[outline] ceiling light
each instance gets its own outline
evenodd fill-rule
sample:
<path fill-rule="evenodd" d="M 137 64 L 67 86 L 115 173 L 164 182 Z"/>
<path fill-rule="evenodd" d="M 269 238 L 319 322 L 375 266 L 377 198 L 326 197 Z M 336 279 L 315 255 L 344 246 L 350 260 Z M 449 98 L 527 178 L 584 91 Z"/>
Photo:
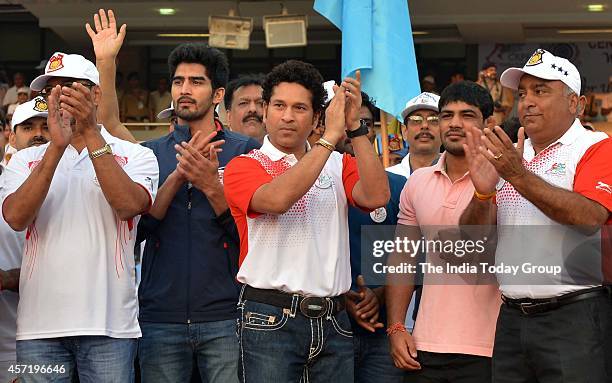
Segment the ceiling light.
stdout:
<path fill-rule="evenodd" d="M 565 30 L 558 30 L 557 33 L 562 34 L 605 34 L 612 33 L 612 29 L 567 29 Z"/>
<path fill-rule="evenodd" d="M 159 37 L 174 37 L 178 38 L 193 37 L 207 37 L 211 36 L 207 33 L 160 33 L 156 35 Z"/>
<path fill-rule="evenodd" d="M 587 5 L 587 10 L 591 12 L 600 12 L 604 11 L 605 7 L 603 4 L 591 4 Z"/>
<path fill-rule="evenodd" d="M 176 11 L 174 8 L 160 8 L 159 10 L 159 14 L 164 16 L 168 16 L 173 15 L 177 12 Z"/>

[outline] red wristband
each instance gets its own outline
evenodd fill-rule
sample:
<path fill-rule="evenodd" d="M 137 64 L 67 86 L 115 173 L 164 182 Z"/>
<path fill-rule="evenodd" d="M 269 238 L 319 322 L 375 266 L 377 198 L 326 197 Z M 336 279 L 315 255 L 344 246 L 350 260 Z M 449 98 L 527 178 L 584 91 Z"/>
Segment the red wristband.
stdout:
<path fill-rule="evenodd" d="M 404 324 L 405 323 L 397 322 L 389 326 L 388 327 L 386 331 L 387 335 L 389 336 L 399 332 L 406 332 L 406 328 Z"/>

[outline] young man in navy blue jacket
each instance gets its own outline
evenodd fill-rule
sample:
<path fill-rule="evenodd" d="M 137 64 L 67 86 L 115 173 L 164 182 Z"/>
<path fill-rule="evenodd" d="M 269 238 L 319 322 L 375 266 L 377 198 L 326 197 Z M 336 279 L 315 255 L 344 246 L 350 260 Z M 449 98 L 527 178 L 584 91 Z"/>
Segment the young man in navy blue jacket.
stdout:
<path fill-rule="evenodd" d="M 143 332 L 139 353 L 143 382 L 188 381 L 194 356 L 202 376 L 210 382 L 237 382 L 238 345 L 235 333 L 238 286 L 235 277 L 237 270 L 239 242 L 237 230 L 223 194 L 223 168 L 232 158 L 258 147 L 257 141 L 224 129 L 214 115 L 214 108 L 223 98 L 229 71 L 226 56 L 218 50 L 199 44 L 182 44 L 173 51 L 168 59 L 172 78 L 172 96 L 178 121 L 173 133 L 159 139 L 144 143 L 156 154 L 160 168 L 160 200 L 139 224 L 139 235 L 146 239 L 142 270 L 143 275 L 139 291 L 141 328 Z"/>
<path fill-rule="evenodd" d="M 215 107 L 223 98 L 229 70 L 224 53 L 201 44 L 182 44 L 171 53 L 168 59 L 172 81 L 171 95 L 178 122 L 173 132 L 161 138 L 143 143 L 157 155 L 160 171 L 159 190 L 154 206 L 141 220 L 138 229 L 139 240 L 146 240 L 139 294 L 140 311 L 139 320 L 143 336 L 138 345 L 142 382 L 189 382 L 195 360 L 202 379 L 208 382 L 237 382 L 238 344 L 236 334 L 238 287 L 236 280 L 239 245 L 238 233 L 223 194 L 223 168 L 233 158 L 260 146 L 255 140 L 224 129 L 214 114 Z M 101 11 L 94 19 L 96 31 L 89 29 L 101 75 L 102 99 L 102 119 L 114 135 L 129 140 L 135 140 L 118 119 L 114 87 L 115 59 L 125 36 L 125 28 L 117 29 L 113 13 Z"/>

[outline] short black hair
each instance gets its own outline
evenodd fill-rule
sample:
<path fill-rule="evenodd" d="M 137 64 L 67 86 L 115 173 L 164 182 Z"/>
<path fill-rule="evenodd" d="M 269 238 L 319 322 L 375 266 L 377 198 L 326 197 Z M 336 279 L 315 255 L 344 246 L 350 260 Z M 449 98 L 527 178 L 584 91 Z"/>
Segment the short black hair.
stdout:
<path fill-rule="evenodd" d="M 496 69 L 497 69 L 497 65 L 495 63 L 491 62 L 486 62 L 482 65 L 481 70 L 485 70 L 489 68 L 494 67 Z"/>
<path fill-rule="evenodd" d="M 250 74 L 240 75 L 239 77 L 232 80 L 227 83 L 226 89 L 224 97 L 224 103 L 226 110 L 230 110 L 234 92 L 240 87 L 253 85 L 262 86 L 264 79 L 264 75 L 260 73 L 261 74 Z"/>
<path fill-rule="evenodd" d="M 366 93 L 362 91 L 361 93 L 362 99 L 362 106 L 366 107 L 369 110 L 373 117 L 374 121 L 378 121 L 380 113 L 379 109 L 375 106 L 375 103 L 373 99 Z"/>
<path fill-rule="evenodd" d="M 441 113 L 443 107 L 450 103 L 457 102 L 463 102 L 476 107 L 481 111 L 484 120 L 491 116 L 493 113 L 494 105 L 493 100 L 489 92 L 483 87 L 471 81 L 462 81 L 454 84 L 450 84 L 442 91 L 438 106 Z"/>
<path fill-rule="evenodd" d="M 266 103 L 270 103 L 273 88 L 283 82 L 296 83 L 301 85 L 311 92 L 312 96 L 312 106 L 315 114 L 320 113 L 323 109 L 326 93 L 323 84 L 323 78 L 319 71 L 311 64 L 296 60 L 289 60 L 274 67 L 266 76 L 263 85 L 263 98 Z"/>
<path fill-rule="evenodd" d="M 206 69 L 207 75 L 211 81 L 213 89 L 224 88 L 229 78 L 229 66 L 227 58 L 225 54 L 216 48 L 212 48 L 203 43 L 184 43 L 176 47 L 170 54 L 168 58 L 168 62 L 170 77 L 174 77 L 178 65 L 182 63 L 194 63 L 203 65 Z"/>

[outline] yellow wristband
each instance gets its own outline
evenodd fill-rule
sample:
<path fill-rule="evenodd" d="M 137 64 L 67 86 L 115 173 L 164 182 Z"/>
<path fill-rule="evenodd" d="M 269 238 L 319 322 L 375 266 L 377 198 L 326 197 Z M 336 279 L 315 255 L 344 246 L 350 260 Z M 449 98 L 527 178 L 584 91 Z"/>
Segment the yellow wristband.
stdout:
<path fill-rule="evenodd" d="M 474 192 L 474 196 L 478 199 L 484 201 L 490 200 L 492 198 L 496 195 L 496 191 L 491 192 L 493 193 L 486 194 L 482 194 L 475 190 Z"/>
<path fill-rule="evenodd" d="M 326 140 L 322 138 L 321 138 L 314 144 L 316 144 L 320 145 L 329 150 L 332 152 L 336 151 L 335 150 L 335 146 Z"/>

